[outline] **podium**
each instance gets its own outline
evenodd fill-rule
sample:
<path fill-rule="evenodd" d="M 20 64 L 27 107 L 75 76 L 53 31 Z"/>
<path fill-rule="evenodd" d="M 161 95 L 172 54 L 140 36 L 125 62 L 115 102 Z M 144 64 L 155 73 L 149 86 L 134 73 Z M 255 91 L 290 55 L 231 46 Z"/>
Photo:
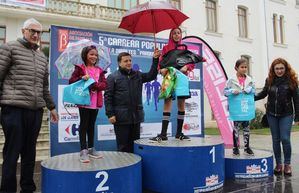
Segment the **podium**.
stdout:
<path fill-rule="evenodd" d="M 171 193 L 191 193 L 212 191 L 220 188 L 223 186 L 224 178 L 224 146 L 222 140 L 219 138 L 208 138 L 192 137 L 190 141 L 184 140 L 180 140 L 173 138 L 169 138 L 168 141 L 156 142 L 152 142 L 147 139 L 141 139 L 134 142 L 134 152 L 142 157 L 143 188 L 146 189 L 158 192 Z"/>
<path fill-rule="evenodd" d="M 273 157 L 271 153 L 266 151 L 258 150 L 254 150 L 254 156 L 250 156 L 243 154 L 244 150 L 240 148 L 240 155 L 235 157 L 232 153 L 232 149 L 226 149 L 225 152 L 225 178 L 228 179 L 252 179 L 269 177 L 273 176 Z"/>
<path fill-rule="evenodd" d="M 97 159 L 90 159 L 90 163 L 81 163 L 79 160 L 79 153 L 73 153 L 60 155 L 49 158 L 41 163 L 42 169 L 42 193 L 94 193 L 98 192 L 103 193 L 142 193 L 142 188 L 141 184 L 142 179 L 141 172 L 141 158 L 140 156 L 129 153 L 102 151 L 103 158 Z"/>

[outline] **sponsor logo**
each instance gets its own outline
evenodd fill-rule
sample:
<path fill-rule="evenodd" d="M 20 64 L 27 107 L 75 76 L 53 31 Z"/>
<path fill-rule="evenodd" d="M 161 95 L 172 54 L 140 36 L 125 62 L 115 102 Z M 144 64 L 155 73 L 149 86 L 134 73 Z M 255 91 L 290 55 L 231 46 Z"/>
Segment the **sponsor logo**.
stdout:
<path fill-rule="evenodd" d="M 65 130 L 68 135 L 77 136 L 79 133 L 79 125 L 77 124 L 73 124 L 68 126 L 67 127 Z"/>
<path fill-rule="evenodd" d="M 58 50 L 59 52 L 63 52 L 67 46 L 69 41 L 69 30 L 61 29 L 59 29 L 58 32 Z"/>
<path fill-rule="evenodd" d="M 206 177 L 206 186 L 214 186 L 212 185 L 218 184 L 218 175 L 211 175 L 210 177 Z"/>
<path fill-rule="evenodd" d="M 261 166 L 260 165 L 256 165 L 254 164 L 250 166 L 246 166 L 246 173 L 249 174 L 256 174 L 261 172 Z"/>

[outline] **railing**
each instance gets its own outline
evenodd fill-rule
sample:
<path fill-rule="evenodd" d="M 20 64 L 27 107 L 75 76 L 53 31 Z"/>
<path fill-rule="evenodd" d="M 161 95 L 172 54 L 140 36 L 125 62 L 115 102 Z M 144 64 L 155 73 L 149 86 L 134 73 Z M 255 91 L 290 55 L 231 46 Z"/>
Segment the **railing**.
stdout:
<path fill-rule="evenodd" d="M 89 4 L 76 2 L 61 0 L 49 0 L 47 6 L 46 10 L 52 13 L 64 14 L 69 15 L 84 17 L 99 19 L 102 19 L 112 21 L 120 21 L 126 10 L 108 7 L 98 5 L 94 4 Z"/>
<path fill-rule="evenodd" d="M 75 16 L 90 18 L 97 19 L 112 21 L 120 21 L 126 10 L 122 9 L 115 8 L 103 6 L 97 4 L 93 4 L 81 3 L 72 1 L 64 0 L 47 0 L 47 4 L 45 9 L 39 9 L 41 8 L 36 9 L 33 7 L 28 8 L 28 9 L 33 10 L 43 11 L 56 14 L 70 15 Z M 17 9 L 19 7 L 12 5 L 6 4 L 6 6 L 12 6 Z M 3 0 L 0 0 L 0 5 L 2 1 Z M 4 4 L 2 3 L 5 7 L 5 2 Z"/>

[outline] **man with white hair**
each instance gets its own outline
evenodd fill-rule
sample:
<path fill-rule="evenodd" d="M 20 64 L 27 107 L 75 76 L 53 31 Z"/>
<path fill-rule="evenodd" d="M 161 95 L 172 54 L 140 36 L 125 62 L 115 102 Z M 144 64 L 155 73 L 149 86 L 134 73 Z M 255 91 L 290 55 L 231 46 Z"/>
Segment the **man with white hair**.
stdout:
<path fill-rule="evenodd" d="M 55 109 L 55 105 L 49 92 L 48 69 L 48 64 L 47 59 L 42 52 L 38 51 L 38 43 L 40 40 L 42 32 L 42 25 L 36 20 L 32 18 L 25 21 L 22 30 L 23 38 L 0 45 L 0 95 L 1 115 L 0 122 L 4 131 L 5 141 L 3 152 L 3 156 L 2 175 L 0 193 L 7 192 L 16 192 L 17 188 L 16 175 L 17 160 L 21 155 L 21 172 L 20 181 L 21 193 L 31 193 L 35 191 L 36 187 L 33 179 L 33 175 L 35 163 L 36 147 L 37 138 L 41 127 L 43 112 L 43 107 L 47 107 L 50 111 L 52 122 L 58 122 L 58 115 Z"/>

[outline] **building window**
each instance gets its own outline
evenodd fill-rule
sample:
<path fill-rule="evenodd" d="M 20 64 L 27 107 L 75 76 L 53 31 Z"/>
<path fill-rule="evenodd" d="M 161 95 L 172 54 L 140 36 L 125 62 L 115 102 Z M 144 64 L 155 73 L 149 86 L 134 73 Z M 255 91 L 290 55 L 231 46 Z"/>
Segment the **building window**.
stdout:
<path fill-rule="evenodd" d="M 285 24 L 284 16 L 282 15 L 279 16 L 279 19 L 277 14 L 273 14 L 273 27 L 274 43 L 286 44 L 285 43 L 285 27 L 284 22 Z"/>
<path fill-rule="evenodd" d="M 285 39 L 284 36 L 285 38 L 284 33 L 285 33 L 284 30 L 284 16 L 280 15 L 280 22 L 279 20 L 280 28 L 280 43 L 283 44 L 285 43 Z"/>
<path fill-rule="evenodd" d="M 238 7 L 238 16 L 239 32 L 239 37 L 246 38 L 248 38 L 248 34 L 247 19 L 247 9 L 243 7 Z"/>
<path fill-rule="evenodd" d="M 181 10 L 181 0 L 170 0 L 170 2 L 173 6 L 179 10 Z"/>
<path fill-rule="evenodd" d="M 217 32 L 217 9 L 216 5 L 217 6 L 215 1 L 211 0 L 207 0 L 206 2 L 206 6 L 207 22 L 207 31 L 216 32 Z"/>
<path fill-rule="evenodd" d="M 248 75 L 251 75 L 251 57 L 247 55 L 241 55 L 241 59 L 245 59 L 246 60 L 248 65 L 247 72 Z"/>
<path fill-rule="evenodd" d="M 109 0 L 108 2 L 108 6 L 111 7 L 122 9 L 126 9 L 127 10 L 137 5 L 139 5 L 139 0 Z"/>
<path fill-rule="evenodd" d="M 277 14 L 273 14 L 273 31 L 274 39 L 274 43 L 278 43 L 277 30 Z"/>
<path fill-rule="evenodd" d="M 41 38 L 40 45 L 40 49 L 49 59 L 49 55 L 50 39 L 50 32 L 48 31 L 43 31 Z"/>
<path fill-rule="evenodd" d="M 0 45 L 6 42 L 6 27 L 2 26 L 0 26 Z"/>

